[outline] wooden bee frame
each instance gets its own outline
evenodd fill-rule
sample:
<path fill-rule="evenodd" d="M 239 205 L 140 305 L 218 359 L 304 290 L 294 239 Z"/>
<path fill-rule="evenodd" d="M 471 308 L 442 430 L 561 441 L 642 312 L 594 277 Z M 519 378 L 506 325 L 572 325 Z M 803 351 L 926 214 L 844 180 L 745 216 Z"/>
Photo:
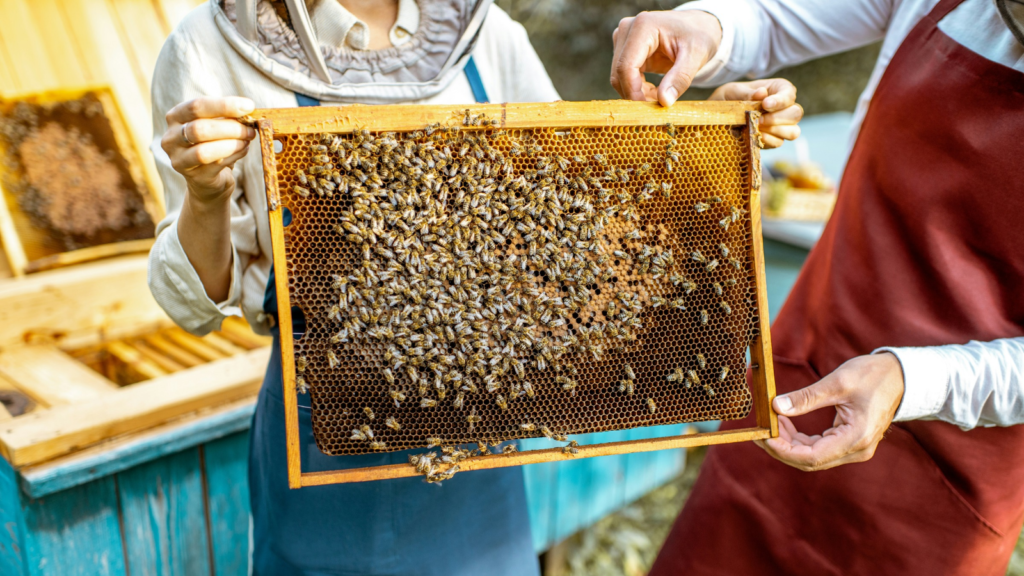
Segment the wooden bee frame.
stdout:
<path fill-rule="evenodd" d="M 631 127 L 638 133 L 641 127 L 662 127 L 669 123 L 677 127 L 726 127 L 737 145 L 745 147 L 747 165 L 740 172 L 746 177 L 744 207 L 750 213 L 748 255 L 751 267 L 749 274 L 756 293 L 756 311 L 752 312 L 759 327 L 748 347 L 754 368 L 748 382 L 757 427 L 725 431 L 581 446 L 574 457 L 557 448 L 472 457 L 460 462 L 460 470 L 467 471 L 563 460 L 763 439 L 778 436 L 777 417 L 770 406 L 775 395 L 760 218 L 760 136 L 758 130 L 759 104 L 754 102 L 679 102 L 667 109 L 656 104 L 617 101 L 577 103 L 565 102 L 546 104 L 494 104 L 470 106 L 466 113 L 498 120 L 493 129 L 515 130 Z M 296 373 L 285 227 L 275 144 L 289 136 L 323 133 L 346 134 L 365 127 L 375 132 L 421 130 L 430 124 L 450 122 L 466 108 L 453 106 L 355 106 L 256 110 L 252 117 L 260 135 L 270 224 L 272 235 L 281 342 L 289 484 L 291 488 L 416 476 L 417 472 L 408 464 L 309 473 L 302 470 Z M 699 139 L 701 128 L 694 128 Z"/>
<path fill-rule="evenodd" d="M 16 199 L 12 189 L 4 189 L 4 183 L 21 182 L 25 179 L 24 170 L 5 163 L 0 169 L 0 238 L 12 271 L 15 276 L 126 254 L 148 252 L 154 242 L 153 233 L 156 224 L 163 215 L 163 209 L 153 192 L 159 188 L 140 157 L 142 149 L 134 139 L 114 94 L 108 86 L 88 86 L 84 87 L 5 95 L 0 100 L 0 111 L 6 114 L 19 104 L 23 103 L 48 115 L 46 123 L 55 123 L 66 129 L 86 134 L 107 157 L 113 169 L 118 172 L 121 192 L 130 196 L 132 220 L 117 229 L 106 229 L 81 243 L 79 248 L 68 249 L 50 235 L 50 231 L 33 220 Z M 61 110 L 60 106 L 71 102 L 91 104 L 99 113 L 90 114 Z M 0 134 L 0 152 L 14 156 L 5 138 Z M 143 215 L 149 222 L 134 221 Z"/>

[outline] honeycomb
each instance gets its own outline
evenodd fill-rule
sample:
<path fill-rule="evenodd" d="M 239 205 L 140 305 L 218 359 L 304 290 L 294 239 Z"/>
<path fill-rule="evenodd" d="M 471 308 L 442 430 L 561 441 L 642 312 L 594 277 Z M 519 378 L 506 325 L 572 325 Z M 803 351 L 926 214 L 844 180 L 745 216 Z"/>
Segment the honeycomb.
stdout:
<path fill-rule="evenodd" d="M 465 118 L 408 132 L 359 131 L 333 134 L 277 134 L 276 177 L 281 203 L 292 215 L 283 232 L 289 290 L 281 301 L 304 319 L 303 332 L 294 334 L 298 392 L 310 395 L 314 435 L 320 451 L 333 455 L 510 441 L 686 422 L 739 419 L 750 413 L 752 398 L 745 379 L 745 352 L 759 331 L 750 207 L 750 137 L 747 126 L 635 126 L 499 129 L 496 122 L 466 112 Z"/>

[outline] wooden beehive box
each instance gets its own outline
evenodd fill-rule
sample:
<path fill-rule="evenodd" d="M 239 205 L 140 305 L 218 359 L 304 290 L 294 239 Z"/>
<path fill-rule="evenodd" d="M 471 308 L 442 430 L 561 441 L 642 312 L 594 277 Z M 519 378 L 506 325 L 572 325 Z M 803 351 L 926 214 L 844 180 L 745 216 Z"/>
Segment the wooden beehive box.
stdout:
<path fill-rule="evenodd" d="M 186 333 L 172 324 L 151 296 L 146 283 L 147 258 L 136 254 L 0 281 L 0 387 L 28 395 L 36 409 L 17 417 L 0 411 L 0 452 L 12 466 L 25 472 L 54 459 L 94 447 L 203 411 L 214 411 L 236 402 L 254 402 L 268 361 L 270 338 L 254 334 L 241 318 L 228 318 L 221 330 L 201 338 Z"/>
<path fill-rule="evenodd" d="M 121 254 L 147 251 L 152 244 L 155 222 L 164 214 L 153 194 L 156 185 L 148 180 L 135 142 L 111 90 L 105 86 L 10 95 L 0 99 L 0 234 L 12 271 L 18 275 Z"/>
<path fill-rule="evenodd" d="M 478 443 L 478 455 L 459 461 L 461 471 L 776 436 L 777 424 L 769 405 L 774 395 L 760 227 L 760 171 L 757 103 L 680 102 L 668 110 L 653 104 L 625 102 L 477 105 L 464 110 L 446 106 L 359 106 L 256 111 L 252 116 L 260 131 L 274 249 L 283 363 L 291 487 L 416 475 L 414 466 L 396 465 L 330 472 L 303 472 L 298 441 L 298 395 L 309 390 L 315 439 L 322 452 L 335 455 Z M 754 410 L 757 427 L 738 431 L 494 455 L 484 447 L 518 439 L 742 417 Z M 748 387 L 745 354 L 749 351 L 754 366 Z"/>

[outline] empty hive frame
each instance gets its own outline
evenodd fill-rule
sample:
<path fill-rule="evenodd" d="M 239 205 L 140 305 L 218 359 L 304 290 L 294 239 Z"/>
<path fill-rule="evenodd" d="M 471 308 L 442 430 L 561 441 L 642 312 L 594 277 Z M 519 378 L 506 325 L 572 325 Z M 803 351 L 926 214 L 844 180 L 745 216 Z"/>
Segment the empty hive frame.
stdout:
<path fill-rule="evenodd" d="M 417 475 L 413 465 L 399 464 L 324 472 L 304 472 L 300 456 L 298 398 L 308 390 L 315 441 L 325 455 L 344 455 L 548 437 L 676 423 L 742 418 L 755 411 L 756 428 L 603 444 L 483 455 L 482 449 L 457 464 L 464 471 L 558 460 L 769 438 L 779 433 L 770 404 L 774 394 L 760 221 L 760 170 L 757 102 L 680 102 L 667 110 L 653 103 L 609 102 L 456 106 L 360 106 L 259 110 L 252 114 L 261 138 L 280 318 L 289 480 L 291 488 Z M 746 351 L 752 360 L 748 386 Z"/>
<path fill-rule="evenodd" d="M 0 189 L 3 199 L 0 203 L 0 235 L 13 272 L 17 275 L 120 254 L 147 251 L 151 245 L 160 211 L 144 172 L 139 154 L 112 92 L 106 86 L 25 94 L 0 99 Z"/>

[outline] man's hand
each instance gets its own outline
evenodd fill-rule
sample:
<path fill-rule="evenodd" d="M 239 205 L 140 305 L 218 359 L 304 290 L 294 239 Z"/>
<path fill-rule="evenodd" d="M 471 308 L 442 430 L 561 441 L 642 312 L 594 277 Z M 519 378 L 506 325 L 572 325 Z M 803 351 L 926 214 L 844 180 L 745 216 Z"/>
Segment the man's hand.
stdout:
<path fill-rule="evenodd" d="M 622 19 L 613 34 L 614 52 L 612 72 L 610 82 L 622 98 L 639 101 L 659 101 L 664 106 L 670 106 L 688 88 L 699 69 L 717 52 L 722 36 L 722 30 L 717 18 L 702 10 L 643 12 L 637 16 Z M 643 72 L 665 74 L 657 88 L 644 79 Z"/>
<path fill-rule="evenodd" d="M 870 459 L 897 411 L 904 392 L 904 383 L 901 365 L 896 357 L 889 353 L 855 357 L 813 385 L 776 398 L 772 405 L 779 416 L 780 437 L 755 442 L 776 459 L 804 471 L 822 470 L 849 463 L 862 462 Z M 789 417 L 802 415 L 827 406 L 835 406 L 836 414 L 833 426 L 820 435 L 809 436 L 798 431 Z"/>
<path fill-rule="evenodd" d="M 803 117 L 803 109 L 796 101 L 796 87 L 788 80 L 777 78 L 724 84 L 715 90 L 708 100 L 731 100 L 761 101 L 764 111 L 759 126 L 765 148 L 776 148 L 782 145 L 784 140 L 795 140 L 800 134 L 798 123 Z"/>

